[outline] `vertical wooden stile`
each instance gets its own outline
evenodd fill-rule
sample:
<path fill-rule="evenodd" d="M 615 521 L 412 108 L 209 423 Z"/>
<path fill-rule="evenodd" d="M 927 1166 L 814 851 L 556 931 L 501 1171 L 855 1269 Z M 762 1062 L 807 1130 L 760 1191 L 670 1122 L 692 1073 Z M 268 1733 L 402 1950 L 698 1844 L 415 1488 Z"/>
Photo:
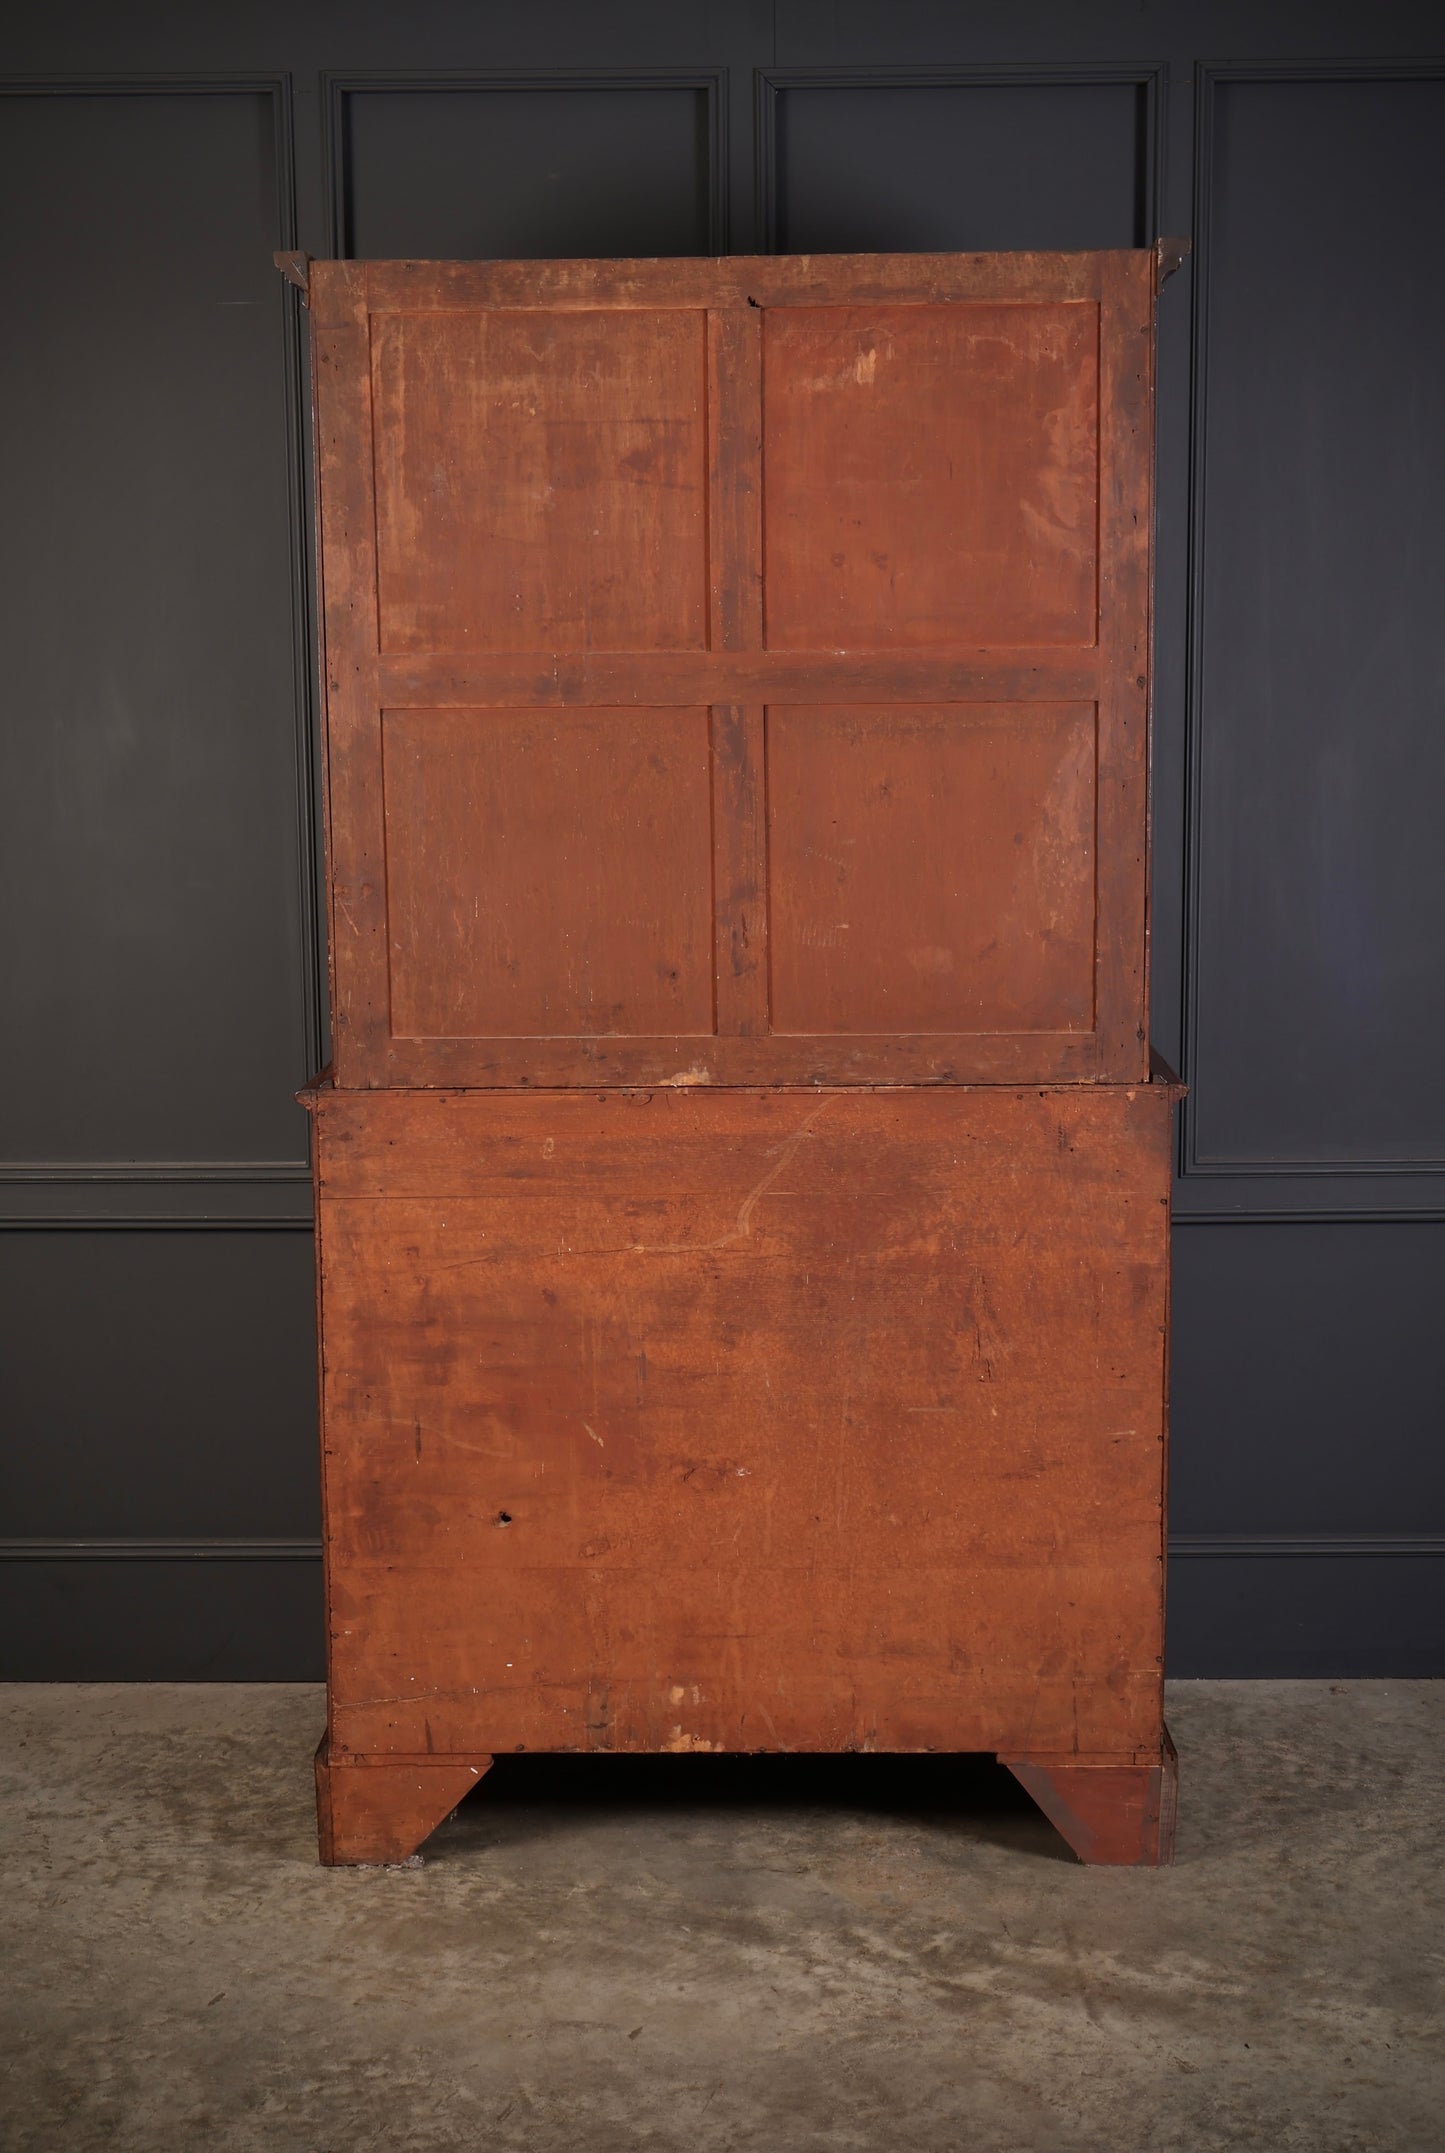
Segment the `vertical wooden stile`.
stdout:
<path fill-rule="evenodd" d="M 1099 699 L 1096 868 L 1100 918 L 1110 923 L 1097 942 L 1096 1024 L 1102 1067 L 1115 1081 L 1146 1080 L 1149 1066 L 1147 1027 L 1148 796 L 1147 741 L 1149 704 L 1153 467 L 1153 257 L 1143 254 L 1102 256 L 1100 291 Z"/>
<path fill-rule="evenodd" d="M 745 305 L 708 311 L 708 476 L 710 647 L 713 651 L 758 652 L 762 646 L 762 361 L 760 309 Z M 713 787 L 716 1019 L 719 1035 L 760 1036 L 768 1029 L 764 715 L 760 704 L 714 703 L 710 713 Z"/>
<path fill-rule="evenodd" d="M 322 634 L 327 746 L 327 843 L 334 1069 L 338 1085 L 377 1083 L 390 1025 L 386 956 L 386 849 L 377 671 L 379 649 L 373 477 L 370 323 L 364 263 L 314 263 L 310 300 L 316 389 L 316 465 L 322 534 Z"/>

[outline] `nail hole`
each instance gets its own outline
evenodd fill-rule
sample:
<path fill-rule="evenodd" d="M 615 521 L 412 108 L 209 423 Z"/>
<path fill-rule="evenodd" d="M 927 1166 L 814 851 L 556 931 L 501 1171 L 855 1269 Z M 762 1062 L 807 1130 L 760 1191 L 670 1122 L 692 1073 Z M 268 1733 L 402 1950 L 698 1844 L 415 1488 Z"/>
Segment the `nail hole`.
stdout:
<path fill-rule="evenodd" d="M 504 1510 L 499 1512 L 495 1522 L 499 1526 L 508 1526 L 513 1522 L 511 1514 Z"/>

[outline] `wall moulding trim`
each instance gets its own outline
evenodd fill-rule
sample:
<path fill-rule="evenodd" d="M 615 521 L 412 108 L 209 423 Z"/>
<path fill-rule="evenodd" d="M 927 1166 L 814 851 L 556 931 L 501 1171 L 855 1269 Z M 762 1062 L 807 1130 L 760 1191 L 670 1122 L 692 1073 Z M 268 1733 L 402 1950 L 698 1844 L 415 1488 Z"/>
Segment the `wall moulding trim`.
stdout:
<path fill-rule="evenodd" d="M 327 184 L 327 223 L 334 256 L 350 258 L 350 164 L 346 102 L 352 94 L 562 91 L 690 90 L 706 100 L 708 252 L 719 255 L 729 251 L 728 218 L 727 71 L 726 67 L 688 69 L 656 68 L 525 70 L 430 70 L 324 71 L 320 77 L 324 164 Z"/>
<path fill-rule="evenodd" d="M 1206 1558 L 1292 1558 L 1315 1557 L 1348 1558 L 1396 1556 L 1437 1558 L 1445 1555 L 1445 1533 L 1437 1534 L 1335 1534 L 1309 1535 L 1171 1534 L 1168 1549 L 1170 1560 Z"/>
<path fill-rule="evenodd" d="M 314 1232 L 315 1222 L 312 1213 L 279 1213 L 275 1214 L 214 1212 L 194 1215 L 137 1211 L 125 1213 L 28 1214 L 16 1212 L 0 1214 L 0 1232 L 223 1232 Z"/>
<path fill-rule="evenodd" d="M 324 936 L 318 844 L 319 816 L 309 542 L 305 375 L 298 292 L 288 285 L 283 292 L 282 358 L 289 527 L 290 580 L 298 943 L 296 953 L 300 985 L 301 1029 L 298 1057 L 302 1078 L 325 1063 Z M 271 101 L 276 250 L 287 251 L 297 247 L 294 99 L 290 72 L 217 71 L 137 74 L 8 75 L 0 79 L 0 95 L 37 96 L 255 95 Z M 15 1177 L 9 1168 L 0 1164 L 0 1184 Z M 286 1161 L 282 1179 L 296 1170 Z"/>
<path fill-rule="evenodd" d="M 9 73 L 0 78 L 0 94 L 69 96 L 84 95 L 205 94 L 209 92 L 269 94 L 290 98 L 291 75 L 240 72 L 158 72 L 142 74 L 59 74 L 48 72 L 31 76 Z"/>
<path fill-rule="evenodd" d="M 1280 1225 L 1293 1226 L 1393 1224 L 1436 1224 L 1445 1222 L 1445 1208 L 1436 1203 L 1417 1207 L 1373 1205 L 1351 1208 L 1335 1205 L 1273 1209 L 1253 1206 L 1231 1209 L 1203 1207 L 1186 1209 L 1175 1203 L 1170 1220 L 1173 1226 L 1261 1226 Z"/>
<path fill-rule="evenodd" d="M 1202 1183 L 1217 1179 L 1347 1182 L 1356 1176 L 1437 1177 L 1445 1174 L 1445 1159 L 1409 1156 L 1343 1161 L 1306 1159 L 1242 1160 L 1201 1153 L 1198 1147 L 1199 921 L 1202 867 L 1204 655 L 1203 626 L 1207 528 L 1205 495 L 1209 318 L 1216 92 L 1219 84 L 1410 81 L 1445 80 L 1445 56 L 1393 59 L 1307 58 L 1196 62 L 1195 71 L 1194 215 L 1194 307 L 1191 356 L 1183 808 L 1184 939 L 1181 969 L 1181 1071 L 1189 1090 L 1178 1111 L 1178 1171 L 1181 1181 Z M 1336 1203 L 1287 1215 L 1301 1218 L 1350 1219 L 1441 1215 L 1425 1207 L 1353 1211 Z M 1252 1208 L 1241 1219 L 1275 1216 Z"/>
<path fill-rule="evenodd" d="M 123 1161 L 0 1161 L 0 1188 L 16 1192 L 0 1214 L 0 1231 L 312 1231 L 315 1222 L 309 1202 L 299 1209 L 292 1191 L 311 1186 L 310 1166 L 298 1161 Z M 217 1207 L 205 1192 L 224 1189 L 253 1191 L 252 1209 L 235 1197 Z M 85 1189 L 97 1192 L 88 1202 L 75 1200 Z M 285 1206 L 267 1211 L 268 1197 Z"/>
<path fill-rule="evenodd" d="M 197 1561 L 321 1561 L 322 1540 L 310 1537 L 112 1537 L 16 1537 L 0 1540 L 0 1561 L 22 1562 Z M 1445 1533 L 1435 1534 L 1277 1534 L 1173 1534 L 1169 1543 L 1170 1559 L 1441 1557 L 1445 1555 Z"/>
<path fill-rule="evenodd" d="M 1213 1178 L 1280 1179 L 1345 1179 L 1380 1175 L 1401 1176 L 1445 1176 L 1445 1159 L 1411 1158 L 1354 1161 L 1298 1160 L 1245 1161 L 1197 1154 L 1193 1153 L 1182 1171 L 1193 1181 Z"/>
<path fill-rule="evenodd" d="M 310 1169 L 307 1161 L 126 1161 L 109 1160 L 72 1162 L 0 1162 L 0 1184 L 138 1184 L 183 1182 L 203 1185 L 310 1182 Z"/>
<path fill-rule="evenodd" d="M 1165 127 L 1167 67 L 1159 62 L 1118 65 L 1020 62 L 1001 64 L 871 67 L 862 66 L 770 67 L 756 69 L 754 74 L 757 252 L 777 253 L 778 195 L 777 153 L 780 97 L 794 89 L 1104 86 L 1135 87 L 1144 99 L 1143 153 L 1137 209 L 1140 245 L 1152 245 L 1158 233 L 1165 166 Z"/>
<path fill-rule="evenodd" d="M 41 1562 L 56 1561 L 320 1561 L 322 1551 L 320 1538 L 211 1537 L 193 1538 L 149 1538 L 123 1536 L 106 1538 L 15 1538 L 0 1540 L 0 1560 Z"/>

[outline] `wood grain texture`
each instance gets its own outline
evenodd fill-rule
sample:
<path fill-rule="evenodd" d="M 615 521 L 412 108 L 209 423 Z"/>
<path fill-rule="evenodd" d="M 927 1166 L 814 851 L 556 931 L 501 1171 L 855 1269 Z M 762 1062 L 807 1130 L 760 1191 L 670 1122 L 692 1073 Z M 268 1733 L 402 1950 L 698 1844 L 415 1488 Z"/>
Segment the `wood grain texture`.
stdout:
<path fill-rule="evenodd" d="M 1001 1757 L 1080 1858 L 1086 1864 L 1116 1866 L 1165 1866 L 1173 1861 L 1177 1802 L 1178 1758 L 1168 1731 L 1162 1728 L 1158 1755 L 1128 1764 L 1073 1758 Z"/>
<path fill-rule="evenodd" d="M 770 709 L 767 724 L 769 906 L 772 1022 L 777 1032 L 915 1034 L 969 1027 L 978 1032 L 1090 1032 L 1093 1018 L 1095 713 L 1092 704 L 783 706 Z"/>
<path fill-rule="evenodd" d="M 369 306 L 376 313 L 477 308 L 708 307 L 835 305 L 841 292 L 863 303 L 935 305 L 958 300 L 1068 301 L 1098 299 L 1108 252 L 999 253 L 835 254 L 646 260 L 464 261 L 373 261 L 365 264 Z M 312 292 L 339 268 L 347 265 L 312 262 Z M 1152 265 L 1152 249 L 1140 257 Z"/>
<path fill-rule="evenodd" d="M 992 1749 L 1130 1764 L 1159 1751 L 1164 1337 L 1171 1088 L 1135 1088 L 793 1093 L 313 1094 L 323 1283 L 332 1753 L 475 1756 L 511 1749 Z"/>
<path fill-rule="evenodd" d="M 386 707 L 459 705 L 670 705 L 709 701 L 925 702 L 1094 701 L 1099 691 L 1100 667 L 1097 653 L 1018 646 L 1003 651 L 961 648 L 948 651 L 878 652 L 855 648 L 846 653 L 723 651 L 702 654 L 674 653 L 588 654 L 384 657 L 377 663 L 378 690 Z"/>
<path fill-rule="evenodd" d="M 767 846 L 765 795 L 765 714 L 762 708 L 720 704 L 711 713 L 715 813 L 713 876 L 715 934 L 716 1028 L 719 1035 L 764 1039 L 769 1029 Z"/>
<path fill-rule="evenodd" d="M 388 712 L 383 722 L 392 1025 L 396 1034 L 457 1039 L 714 1032 L 713 892 L 709 717 L 707 710 L 521 710 Z"/>
<path fill-rule="evenodd" d="M 719 651 L 755 650 L 761 645 L 763 573 L 762 539 L 761 322 L 758 310 L 745 306 L 708 312 L 709 558 L 711 614 L 710 647 Z"/>
<path fill-rule="evenodd" d="M 493 1760 L 484 1754 L 468 1760 L 426 1757 L 373 1759 L 335 1756 L 324 1738 L 315 1756 L 320 1861 L 326 1866 L 395 1864 L 408 1860 L 421 1844 L 484 1776 Z"/>
<path fill-rule="evenodd" d="M 702 648 L 707 630 L 707 456 L 703 317 L 683 311 L 533 312 L 480 310 L 472 314 L 387 315 L 375 318 L 373 340 L 380 646 L 388 651 Z"/>
<path fill-rule="evenodd" d="M 378 1081 L 382 1085 L 552 1088 L 565 1086 L 662 1087 L 785 1085 L 1010 1083 L 1022 1067 L 1047 1072 L 1048 1081 L 1101 1079 L 1096 1037 L 1090 1032 L 968 1032 L 915 1035 L 789 1035 L 768 1030 L 765 1035 L 624 1037 L 600 1035 L 571 1039 L 392 1039 L 382 1059 Z"/>
<path fill-rule="evenodd" d="M 333 894 L 338 937 L 338 1085 L 315 1088 L 330 1716 L 317 1782 L 325 1860 L 401 1859 L 499 1750 L 991 1750 L 1004 1755 L 1086 1860 L 1165 1859 L 1173 1790 L 1160 1711 L 1171 1084 L 1144 1078 L 1152 258 L 1102 255 L 612 263 L 317 265 Z"/>
<path fill-rule="evenodd" d="M 764 318 L 765 634 L 770 648 L 842 649 L 1026 643 L 1093 645 L 1096 631 L 1098 436 L 1098 309 L 1090 305 L 959 302 L 940 307 L 839 306 L 768 310 Z"/>
<path fill-rule="evenodd" d="M 1152 255 L 1136 254 L 313 265 L 327 629 L 329 823 L 339 1082 L 363 1086 L 1141 1081 L 1144 1053 Z M 678 752 L 678 725 L 709 733 L 706 750 Z"/>
<path fill-rule="evenodd" d="M 383 1057 L 391 1027 L 386 972 L 387 920 L 376 659 L 378 644 L 369 331 L 363 266 L 337 263 L 313 294 L 311 310 L 324 726 L 327 887 L 334 1062 L 340 1082 L 363 1082 Z"/>
<path fill-rule="evenodd" d="M 1100 521 L 1098 835 L 1100 917 L 1110 924 L 1098 947 L 1097 1022 L 1102 1064 L 1120 1076 L 1143 1076 L 1148 1066 L 1148 914 L 1149 880 L 1148 745 L 1151 649 L 1153 486 L 1153 283 L 1147 255 L 1117 255 L 1105 267 L 1105 302 L 1100 311 Z"/>

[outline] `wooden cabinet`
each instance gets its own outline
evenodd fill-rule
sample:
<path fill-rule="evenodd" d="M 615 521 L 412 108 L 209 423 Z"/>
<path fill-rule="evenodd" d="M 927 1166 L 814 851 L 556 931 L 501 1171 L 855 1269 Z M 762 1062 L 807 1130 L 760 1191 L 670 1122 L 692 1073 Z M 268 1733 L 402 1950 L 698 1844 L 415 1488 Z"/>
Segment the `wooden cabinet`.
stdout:
<path fill-rule="evenodd" d="M 1145 929 L 1153 255 L 1137 254 L 522 264 L 314 264 L 310 272 L 321 485 L 336 1078 L 343 1087 L 1117 1081 L 1146 1079 Z"/>
<path fill-rule="evenodd" d="M 325 1860 L 394 1859 L 410 1851 L 502 1749 L 990 1749 L 1008 1760 L 1087 1859 L 1167 1858 L 1173 1771 L 1160 1705 L 1171 1084 L 1148 1075 L 1145 931 L 1153 254 L 573 263 L 313 263 L 309 272 L 317 410 L 336 1067 L 313 1092 L 320 1243 L 330 1700 L 318 1775 Z"/>

